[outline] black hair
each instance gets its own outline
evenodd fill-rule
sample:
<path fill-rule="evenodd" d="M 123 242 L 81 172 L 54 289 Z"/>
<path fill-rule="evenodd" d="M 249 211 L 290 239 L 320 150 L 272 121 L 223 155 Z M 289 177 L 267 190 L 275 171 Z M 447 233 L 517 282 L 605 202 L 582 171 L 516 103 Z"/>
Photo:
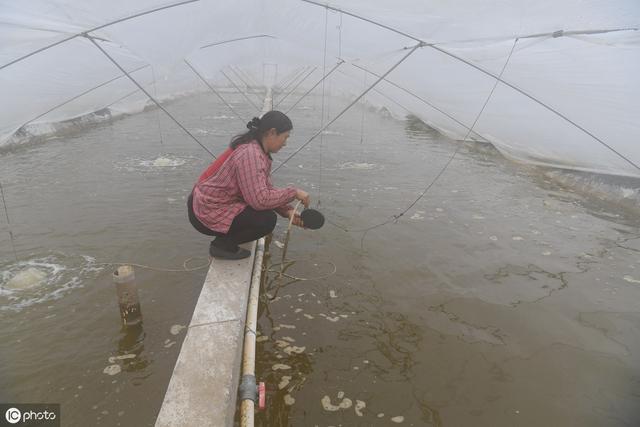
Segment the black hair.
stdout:
<path fill-rule="evenodd" d="M 272 110 L 264 114 L 262 118 L 254 117 L 251 121 L 247 123 L 248 132 L 234 136 L 229 146 L 233 149 L 237 148 L 239 145 L 248 143 L 255 140 L 261 143 L 262 138 L 266 132 L 273 128 L 276 130 L 277 134 L 280 134 L 289 131 L 293 128 L 291 121 L 287 115 L 279 111 Z"/>

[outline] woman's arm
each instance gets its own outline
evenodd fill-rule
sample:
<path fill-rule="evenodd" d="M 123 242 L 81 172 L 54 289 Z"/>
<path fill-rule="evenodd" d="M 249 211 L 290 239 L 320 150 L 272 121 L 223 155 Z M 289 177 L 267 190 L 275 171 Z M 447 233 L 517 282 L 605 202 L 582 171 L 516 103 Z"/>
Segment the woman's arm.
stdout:
<path fill-rule="evenodd" d="M 295 199 L 298 194 L 298 190 L 293 187 L 288 187 L 280 189 L 270 186 L 264 160 L 259 157 L 261 154 L 249 148 L 240 151 L 235 158 L 237 179 L 242 196 L 246 203 L 256 210 L 265 210 L 274 209 L 286 204 Z"/>

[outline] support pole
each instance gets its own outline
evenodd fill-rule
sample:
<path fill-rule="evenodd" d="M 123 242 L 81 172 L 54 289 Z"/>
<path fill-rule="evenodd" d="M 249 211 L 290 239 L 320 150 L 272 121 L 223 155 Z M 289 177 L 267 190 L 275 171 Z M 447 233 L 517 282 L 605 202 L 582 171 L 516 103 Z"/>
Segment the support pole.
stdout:
<path fill-rule="evenodd" d="M 113 281 L 116 286 L 117 297 L 122 321 L 125 327 L 142 324 L 142 316 L 133 267 L 125 265 L 117 268 L 113 274 Z"/>

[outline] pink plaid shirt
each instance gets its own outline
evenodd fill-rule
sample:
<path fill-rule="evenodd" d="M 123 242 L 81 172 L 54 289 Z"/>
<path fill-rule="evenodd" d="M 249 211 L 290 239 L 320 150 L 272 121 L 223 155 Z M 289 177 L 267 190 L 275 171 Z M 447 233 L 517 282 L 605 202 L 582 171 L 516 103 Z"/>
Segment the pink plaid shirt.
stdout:
<path fill-rule="evenodd" d="M 211 230 L 223 233 L 227 233 L 235 217 L 249 205 L 256 210 L 274 210 L 284 217 L 292 207 L 286 204 L 295 199 L 297 190 L 293 187 L 287 187 L 282 189 L 274 188 L 271 182 L 270 174 L 272 161 L 257 142 L 252 142 L 239 145 L 222 165 L 218 171 L 201 182 L 197 183 L 193 191 L 193 205 L 194 213 L 201 223 Z"/>

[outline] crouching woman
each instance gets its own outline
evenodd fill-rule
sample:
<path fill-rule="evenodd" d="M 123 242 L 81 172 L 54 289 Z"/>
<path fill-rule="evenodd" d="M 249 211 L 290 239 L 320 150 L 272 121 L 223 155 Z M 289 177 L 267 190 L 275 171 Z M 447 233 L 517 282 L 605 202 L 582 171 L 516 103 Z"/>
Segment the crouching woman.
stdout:
<path fill-rule="evenodd" d="M 232 139 L 230 147 L 203 172 L 188 199 L 188 215 L 191 223 L 198 232 L 217 237 L 211 242 L 209 251 L 211 256 L 220 259 L 242 259 L 250 256 L 251 252 L 237 245 L 258 239 L 270 233 L 274 228 L 277 220 L 276 213 L 283 217 L 290 218 L 294 215 L 293 224 L 303 227 L 302 221 L 289 203 L 296 199 L 301 201 L 305 207 L 309 207 L 309 196 L 307 192 L 291 186 L 284 188 L 275 188 L 272 184 L 270 176 L 272 162 L 271 153 L 277 153 L 285 144 L 292 128 L 292 122 L 284 113 L 277 111 L 269 111 L 260 119 L 256 117 L 247 124 L 248 132 L 237 136 Z"/>

